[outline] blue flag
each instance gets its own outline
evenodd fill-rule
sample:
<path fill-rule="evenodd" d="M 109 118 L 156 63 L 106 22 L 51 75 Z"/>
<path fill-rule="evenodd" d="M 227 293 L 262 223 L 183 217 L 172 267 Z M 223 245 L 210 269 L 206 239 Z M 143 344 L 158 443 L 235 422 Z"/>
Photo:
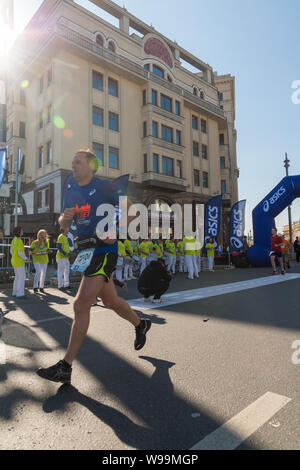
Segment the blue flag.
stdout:
<path fill-rule="evenodd" d="M 207 202 L 205 206 L 204 225 L 204 247 L 210 238 L 213 238 L 216 244 L 220 231 L 221 223 L 221 216 L 222 198 L 222 194 L 211 199 Z"/>
<path fill-rule="evenodd" d="M 245 215 L 246 199 L 238 202 L 232 207 L 230 215 L 230 229 L 229 246 L 230 252 L 239 251 L 242 249 L 244 244 L 243 239 L 245 227 Z"/>
<path fill-rule="evenodd" d="M 1 188 L 4 178 L 6 171 L 6 163 L 7 165 L 6 156 L 6 149 L 1 149 L 0 152 L 0 188 Z"/>

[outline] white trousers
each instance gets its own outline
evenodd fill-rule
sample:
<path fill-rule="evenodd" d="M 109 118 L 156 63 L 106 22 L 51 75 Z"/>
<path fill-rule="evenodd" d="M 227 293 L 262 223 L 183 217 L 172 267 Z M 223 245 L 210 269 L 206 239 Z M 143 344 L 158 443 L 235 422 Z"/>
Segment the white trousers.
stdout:
<path fill-rule="evenodd" d="M 201 270 L 201 256 L 197 255 L 195 255 L 196 265 L 198 273 L 199 274 Z"/>
<path fill-rule="evenodd" d="M 180 255 L 179 260 L 179 272 L 183 273 L 182 272 L 184 271 L 184 267 L 185 261 L 184 256 Z"/>
<path fill-rule="evenodd" d="M 124 273 L 124 278 L 125 280 L 129 280 L 133 278 L 133 274 L 132 265 L 133 264 L 125 262 Z"/>
<path fill-rule="evenodd" d="M 188 273 L 188 277 L 189 279 L 193 279 L 195 273 L 196 276 L 194 261 L 194 255 L 185 255 L 185 261 L 187 268 Z"/>
<path fill-rule="evenodd" d="M 41 263 L 35 262 L 34 265 L 36 273 L 35 272 L 33 287 L 36 288 L 41 287 L 39 288 L 44 288 L 44 286 L 46 275 L 48 264 L 46 263 Z"/>
<path fill-rule="evenodd" d="M 173 274 L 175 274 L 176 258 L 176 256 L 169 256 L 168 265 L 168 271 L 171 271 L 172 269 Z"/>
<path fill-rule="evenodd" d="M 208 256 L 208 267 L 209 271 L 213 271 L 214 263 L 214 257 L 212 256 Z"/>
<path fill-rule="evenodd" d="M 69 287 L 69 273 L 70 263 L 68 258 L 56 258 L 57 264 L 57 266 L 58 288 L 67 287 Z"/>
<path fill-rule="evenodd" d="M 147 263 L 147 258 L 145 257 L 141 257 L 141 261 L 140 274 L 141 274 L 146 267 Z"/>
<path fill-rule="evenodd" d="M 19 297 L 24 295 L 25 279 L 25 267 L 14 267 L 15 279 L 14 278 L 13 289 L 13 293 L 12 295 Z"/>

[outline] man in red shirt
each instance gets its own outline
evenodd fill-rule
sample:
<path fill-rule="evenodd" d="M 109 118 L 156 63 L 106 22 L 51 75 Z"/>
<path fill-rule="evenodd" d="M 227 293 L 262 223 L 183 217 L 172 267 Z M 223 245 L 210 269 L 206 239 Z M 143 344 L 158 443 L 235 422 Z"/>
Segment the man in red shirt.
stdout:
<path fill-rule="evenodd" d="M 277 229 L 273 227 L 272 232 L 272 236 L 270 237 L 271 241 L 271 245 L 270 258 L 273 270 L 273 275 L 277 275 L 277 271 L 275 263 L 275 259 L 277 256 L 281 269 L 281 274 L 285 274 L 283 263 L 282 253 L 283 239 L 279 236 L 277 234 Z"/>

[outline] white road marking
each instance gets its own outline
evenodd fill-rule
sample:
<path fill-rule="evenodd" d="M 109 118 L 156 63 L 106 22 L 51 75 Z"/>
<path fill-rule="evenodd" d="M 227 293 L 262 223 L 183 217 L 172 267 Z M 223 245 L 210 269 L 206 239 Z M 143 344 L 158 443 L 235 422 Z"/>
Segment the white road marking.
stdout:
<path fill-rule="evenodd" d="M 288 404 L 291 400 L 290 398 L 273 393 L 268 392 L 223 425 L 207 436 L 189 450 L 234 450 L 246 440 L 277 413 L 281 409 Z"/>
<path fill-rule="evenodd" d="M 160 305 L 164 306 L 168 306 L 185 302 L 227 294 L 250 289 L 257 288 L 293 280 L 300 278 L 300 274 L 295 273 L 291 274 L 272 276 L 239 282 L 214 286 L 204 288 L 188 290 L 164 295 L 162 304 L 146 304 L 142 298 L 134 299 L 129 301 L 130 306 L 134 308 L 141 308 L 145 310 L 159 308 Z"/>

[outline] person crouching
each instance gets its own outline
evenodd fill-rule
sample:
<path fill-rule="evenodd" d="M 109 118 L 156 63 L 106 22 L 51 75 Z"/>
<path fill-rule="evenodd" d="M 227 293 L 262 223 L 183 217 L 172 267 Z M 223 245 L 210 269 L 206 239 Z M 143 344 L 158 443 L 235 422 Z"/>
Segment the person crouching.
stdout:
<path fill-rule="evenodd" d="M 152 261 L 144 270 L 140 276 L 138 280 L 138 289 L 140 293 L 144 296 L 144 300 L 147 302 L 151 301 L 150 296 L 154 296 L 152 303 L 161 303 L 161 296 L 168 290 L 169 286 L 172 276 L 167 270 L 165 263 L 161 258 L 156 261 Z"/>

